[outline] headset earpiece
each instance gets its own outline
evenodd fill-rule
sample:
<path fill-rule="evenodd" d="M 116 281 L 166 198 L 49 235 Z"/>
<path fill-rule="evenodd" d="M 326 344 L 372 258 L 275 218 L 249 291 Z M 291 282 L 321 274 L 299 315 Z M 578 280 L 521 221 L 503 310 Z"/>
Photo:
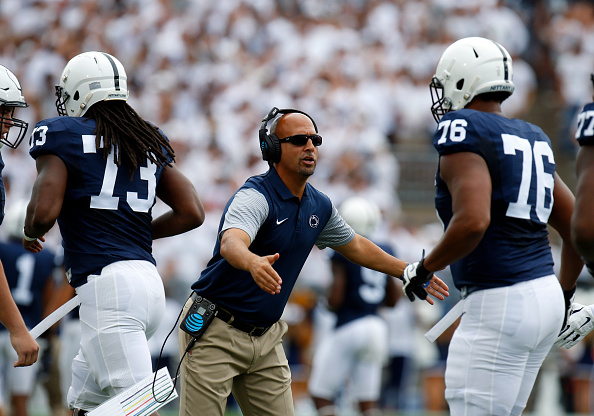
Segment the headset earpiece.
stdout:
<path fill-rule="evenodd" d="M 273 107 L 271 111 L 262 119 L 262 123 L 259 132 L 260 149 L 262 153 L 263 160 L 273 163 L 279 162 L 281 157 L 281 144 L 278 138 L 275 134 L 268 134 L 267 125 L 269 121 L 275 118 L 279 114 L 299 113 L 308 117 L 312 121 L 316 133 L 318 133 L 317 125 L 313 119 L 307 113 L 294 109 L 280 109 Z"/>
<path fill-rule="evenodd" d="M 265 129 L 264 134 L 264 138 L 260 140 L 260 144 L 263 160 L 274 163 L 280 161 L 281 149 L 281 145 L 276 135 L 272 134 L 268 135 Z"/>

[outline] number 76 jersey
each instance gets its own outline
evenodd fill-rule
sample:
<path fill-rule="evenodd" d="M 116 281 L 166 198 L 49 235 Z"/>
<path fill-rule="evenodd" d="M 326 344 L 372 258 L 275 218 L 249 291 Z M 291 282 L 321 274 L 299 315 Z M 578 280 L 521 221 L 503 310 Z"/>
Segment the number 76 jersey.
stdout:
<path fill-rule="evenodd" d="M 547 224 L 553 205 L 555 162 L 549 138 L 539 127 L 519 119 L 508 119 L 500 115 L 467 109 L 446 113 L 439 123 L 432 141 L 440 156 L 461 152 L 472 152 L 482 157 L 487 164 L 492 182 L 491 207 L 491 222 L 482 240 L 474 251 L 451 267 L 455 285 L 459 288 L 465 286 L 468 293 L 474 290 L 506 286 L 519 282 L 553 274 L 553 261 L 548 238 Z M 446 229 L 452 217 L 452 198 L 445 183 L 441 178 L 438 166 L 436 177 L 436 192 L 435 203 L 438 214 Z"/>
<path fill-rule="evenodd" d="M 43 155 L 51 154 L 60 158 L 67 168 L 68 176 L 63 205 L 58 219 L 64 250 L 64 261 L 69 282 L 76 287 L 85 283 L 88 274 L 98 274 L 103 267 L 117 261 L 126 260 L 146 260 L 155 263 L 152 254 L 152 208 L 155 202 L 157 185 L 164 170 L 147 159 L 131 176 L 128 165 L 124 163 L 119 167 L 115 164 L 112 150 L 106 161 L 103 156 L 103 149 L 96 150 L 94 130 L 96 125 L 94 120 L 81 117 L 57 117 L 38 122 L 30 140 L 30 155 L 35 159 Z"/>

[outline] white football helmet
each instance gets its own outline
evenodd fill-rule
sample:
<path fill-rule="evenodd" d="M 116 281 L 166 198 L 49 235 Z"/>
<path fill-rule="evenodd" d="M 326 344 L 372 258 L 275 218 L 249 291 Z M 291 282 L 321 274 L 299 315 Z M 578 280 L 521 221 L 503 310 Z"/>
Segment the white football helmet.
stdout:
<path fill-rule="evenodd" d="M 463 108 L 477 95 L 490 92 L 505 92 L 511 95 L 514 91 L 512 63 L 511 57 L 505 48 L 499 44 L 491 40 L 479 37 L 470 37 L 456 41 L 446 49 L 439 60 L 435 74 L 430 85 L 433 104 L 431 110 L 437 123 L 445 113 Z"/>
<path fill-rule="evenodd" d="M 339 212 L 343 218 L 354 230 L 358 234 L 367 237 L 371 236 L 381 221 L 381 212 L 378 206 L 373 202 L 361 197 L 351 197 L 343 202 L 339 208 Z"/>
<path fill-rule="evenodd" d="M 28 128 L 28 123 L 22 120 L 14 118 L 14 112 L 16 107 L 29 107 L 22 93 L 21 86 L 16 76 L 8 69 L 0 64 L 0 143 L 12 148 L 17 148 L 25 136 Z"/>
<path fill-rule="evenodd" d="M 56 94 L 57 98 L 56 105 L 59 115 L 63 116 L 80 117 L 96 102 L 108 100 L 127 100 L 129 95 L 127 87 L 127 77 L 124 67 L 115 57 L 103 52 L 92 51 L 79 54 L 70 60 L 65 67 L 62 73 L 59 84 L 56 88 Z"/>

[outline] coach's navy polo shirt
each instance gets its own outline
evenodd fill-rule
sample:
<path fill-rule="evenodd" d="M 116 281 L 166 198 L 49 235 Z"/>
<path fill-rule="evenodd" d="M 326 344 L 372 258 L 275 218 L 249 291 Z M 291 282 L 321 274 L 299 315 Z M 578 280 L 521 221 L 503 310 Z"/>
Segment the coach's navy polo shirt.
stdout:
<path fill-rule="evenodd" d="M 269 326 L 279 320 L 299 274 L 318 237 L 330 219 L 332 212 L 332 203 L 327 196 L 308 184 L 301 201 L 291 193 L 273 167 L 267 173 L 249 178 L 240 189 L 253 188 L 262 194 L 268 202 L 269 213 L 250 246 L 250 250 L 259 256 L 272 255 L 278 252 L 281 257 L 272 265 L 282 279 L 281 293 L 273 295 L 262 290 L 254 281 L 250 273 L 234 268 L 220 255 L 220 241 L 217 239 L 212 258 L 198 280 L 192 287 L 197 293 L 229 311 L 239 319 L 257 326 Z M 220 234 L 228 208 L 233 198 L 231 198 L 224 210 L 218 230 Z"/>

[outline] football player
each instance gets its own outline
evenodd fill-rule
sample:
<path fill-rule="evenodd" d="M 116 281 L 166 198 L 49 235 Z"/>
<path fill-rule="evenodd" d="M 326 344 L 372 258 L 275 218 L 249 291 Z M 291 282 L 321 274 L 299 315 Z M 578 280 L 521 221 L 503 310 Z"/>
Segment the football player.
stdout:
<path fill-rule="evenodd" d="M 147 341 L 158 328 L 165 309 L 164 288 L 152 255 L 152 240 L 182 233 L 201 225 L 204 219 L 204 210 L 193 185 L 174 165 L 174 152 L 167 138 L 160 129 L 140 117 L 128 103 L 127 75 L 121 63 L 108 53 L 93 51 L 74 56 L 65 66 L 56 89 L 58 117 L 38 122 L 31 137 L 30 154 L 35 159 L 38 173 L 29 203 L 24 232 L 24 246 L 31 252 L 40 252 L 44 236 L 57 220 L 63 240 L 65 269 L 69 281 L 80 298 L 81 343 L 79 352 L 72 365 L 72 384 L 67 396 L 74 415 L 82 415 L 152 374 L 151 358 Z M 155 219 L 152 218 L 152 209 L 157 197 L 172 209 Z"/>
<path fill-rule="evenodd" d="M 440 156 L 436 176 L 436 207 L 445 229 L 443 236 L 424 259 L 407 267 L 411 284 L 424 281 L 423 276 L 450 265 L 455 285 L 461 291 L 463 299 L 454 309 L 452 318 L 462 315 L 449 346 L 445 377 L 445 395 L 451 415 L 520 415 L 525 407 L 540 367 L 559 333 L 565 314 L 563 291 L 573 288 L 584 263 L 571 244 L 570 223 L 574 202 L 572 193 L 555 171 L 555 161 L 550 140 L 540 128 L 522 120 L 505 118 L 500 104 L 514 92 L 512 58 L 503 46 L 489 39 L 472 37 L 456 41 L 443 52 L 430 86 L 433 103 L 431 110 L 438 125 L 432 141 Z M 559 281 L 553 272 L 553 260 L 548 238 L 547 223 L 558 231 L 563 241 Z"/>
<path fill-rule="evenodd" d="M 586 105 L 577 118 L 578 123 L 575 136 L 580 146 L 576 163 L 577 180 L 575 209 L 572 219 L 572 237 L 576 248 L 585 261 L 588 270 L 594 277 L 594 219 L 591 212 L 594 202 L 594 102 Z M 575 345 L 594 329 L 594 305 L 583 305 L 575 302 L 569 307 L 567 322 L 559 335 L 555 345 L 559 347 L 564 347 L 568 349 Z M 569 293 L 568 298 L 575 292 L 575 286 Z M 591 80 L 594 86 L 594 74 L 591 74 Z"/>
<path fill-rule="evenodd" d="M 383 305 L 395 306 L 398 294 L 395 278 L 353 263 L 337 252 L 333 252 L 331 259 L 333 280 L 328 292 L 328 307 L 337 316 L 333 332 L 325 336 L 315 351 L 309 385 L 309 389 L 319 414 L 323 416 L 336 416 L 335 401 L 341 391 L 348 387 L 349 395 L 357 402 L 360 412 L 366 416 L 381 413 L 376 405 L 380 395 L 383 365 L 388 361 L 388 330 L 386 322 L 378 314 L 378 308 Z M 343 202 L 338 211 L 357 234 L 370 238 L 381 220 L 380 210 L 375 203 L 360 197 L 352 197 Z M 385 244 L 377 244 L 389 254 L 394 255 L 393 249 Z"/>
<path fill-rule="evenodd" d="M 16 76 L 8 69 L 0 64 L 0 147 L 4 145 L 15 149 L 22 141 L 27 131 L 28 123 L 14 117 L 16 108 L 24 108 L 28 106 L 22 93 L 21 86 Z M 1 262 L 0 265 L 0 321 L 9 330 L 11 343 L 19 356 L 14 366 L 27 366 L 32 364 L 37 360 L 39 346 L 29 333 L 24 321 L 12 297 Z M 4 219 L 5 193 L 4 185 L 1 174 L 4 164 L 0 154 L 0 225 Z"/>

